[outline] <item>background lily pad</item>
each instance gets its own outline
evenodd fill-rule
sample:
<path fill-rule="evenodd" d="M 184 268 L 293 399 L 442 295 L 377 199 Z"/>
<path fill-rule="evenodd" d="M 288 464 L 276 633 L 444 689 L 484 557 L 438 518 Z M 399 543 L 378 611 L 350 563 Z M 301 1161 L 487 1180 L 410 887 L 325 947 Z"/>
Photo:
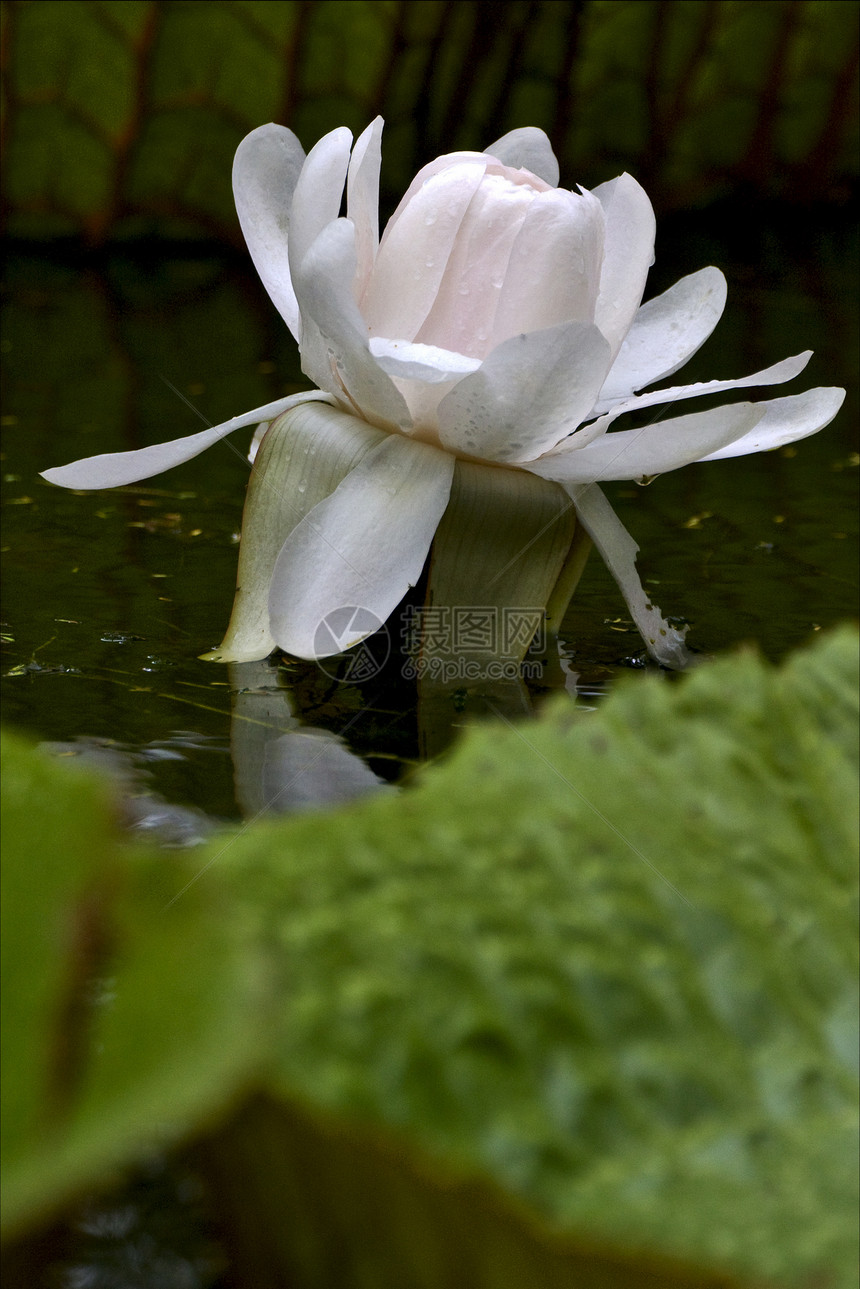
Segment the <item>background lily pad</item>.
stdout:
<path fill-rule="evenodd" d="M 857 184 L 857 7 L 853 0 L 812 0 L 660 3 L 655 0 L 511 0 L 500 23 L 497 6 L 484 0 L 447 4 L 434 0 L 329 0 L 321 4 L 227 0 L 165 4 L 150 0 L 42 0 L 37 4 L 14 0 L 6 5 L 5 200 L 10 232 L 27 237 L 205 236 L 239 244 L 229 185 L 231 157 L 243 134 L 269 119 L 290 125 L 308 147 L 325 132 L 343 123 L 358 131 L 378 112 L 387 118 L 385 185 L 398 196 L 421 163 L 447 149 L 485 145 L 512 127 L 528 123 L 547 129 L 562 163 L 562 174 L 593 186 L 629 167 L 663 211 L 708 202 L 733 192 L 805 205 L 812 199 L 844 204 Z"/>

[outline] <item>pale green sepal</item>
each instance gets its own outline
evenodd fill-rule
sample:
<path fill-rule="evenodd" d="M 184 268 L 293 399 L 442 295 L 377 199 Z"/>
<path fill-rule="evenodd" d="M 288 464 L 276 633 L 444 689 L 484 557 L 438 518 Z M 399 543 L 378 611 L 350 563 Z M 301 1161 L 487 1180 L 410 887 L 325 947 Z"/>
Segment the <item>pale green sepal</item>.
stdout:
<path fill-rule="evenodd" d="M 439 526 L 432 549 L 426 605 L 443 629 L 426 631 L 421 642 L 421 670 L 445 679 L 443 662 L 458 666 L 493 660 L 521 662 L 542 619 L 552 592 L 566 560 L 576 528 L 576 512 L 562 489 L 526 472 L 458 460 L 449 505 Z M 474 610 L 473 632 L 466 616 Z"/>
<path fill-rule="evenodd" d="M 365 455 L 385 437 L 385 433 L 348 414 L 320 402 L 303 404 L 274 421 L 260 444 L 252 470 L 244 508 L 236 593 L 230 621 L 224 640 L 218 648 L 201 656 L 203 660 L 219 662 L 247 662 L 263 659 L 277 647 L 269 627 L 269 589 L 275 561 L 288 535 L 312 508 L 329 496 Z"/>
<path fill-rule="evenodd" d="M 546 628 L 548 637 L 558 636 L 565 613 L 578 585 L 594 543 L 582 525 L 578 525 L 563 566 L 560 572 L 547 604 Z"/>

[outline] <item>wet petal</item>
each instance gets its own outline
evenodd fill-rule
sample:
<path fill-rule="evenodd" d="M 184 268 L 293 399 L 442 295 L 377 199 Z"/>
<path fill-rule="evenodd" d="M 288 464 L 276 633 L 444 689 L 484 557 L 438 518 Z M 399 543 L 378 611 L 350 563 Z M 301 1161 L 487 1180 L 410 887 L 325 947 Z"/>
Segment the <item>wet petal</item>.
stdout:
<path fill-rule="evenodd" d="M 796 395 L 768 401 L 757 405 L 764 410 L 764 415 L 752 431 L 728 445 L 700 458 L 707 461 L 724 459 L 777 448 L 812 435 L 830 423 L 837 414 L 845 399 L 845 390 L 837 387 L 821 387 Z"/>
<path fill-rule="evenodd" d="M 303 369 L 318 385 L 334 394 L 339 402 L 370 423 L 387 428 L 410 428 L 411 420 L 405 400 L 370 353 L 367 331 L 352 292 L 355 264 L 355 228 L 349 220 L 339 219 L 327 226 L 306 255 L 295 283 L 302 314 L 314 328 L 318 338 L 313 347 L 303 348 Z"/>
<path fill-rule="evenodd" d="M 435 531 L 448 503 L 455 462 L 453 456 L 427 445 L 392 434 L 366 455 L 329 498 L 317 505 L 289 535 L 276 562 L 269 601 L 271 631 L 278 644 L 292 655 L 310 659 L 336 652 L 317 638 L 318 629 L 332 612 L 354 606 L 385 622 L 411 585 L 420 577 Z M 360 634 L 340 642 L 343 649 L 363 638 Z"/>
<path fill-rule="evenodd" d="M 331 494 L 359 461 L 385 437 L 384 433 L 337 409 L 318 403 L 297 408 L 274 422 L 259 449 L 246 494 L 237 575 L 237 587 L 228 628 L 220 646 L 203 657 L 208 661 L 245 662 L 265 658 L 277 647 L 269 626 L 269 593 L 275 562 L 288 535 L 312 508 Z"/>
<path fill-rule="evenodd" d="M 294 195 L 289 252 L 292 279 L 297 298 L 301 320 L 301 369 L 314 384 L 339 396 L 339 388 L 333 378 L 326 344 L 320 333 L 315 319 L 305 315 L 299 295 L 298 278 L 304 258 L 321 231 L 338 218 L 350 157 L 351 131 L 341 127 L 325 136 L 312 149 L 303 167 Z M 357 265 L 353 255 L 348 285 L 351 292 Z"/>
<path fill-rule="evenodd" d="M 249 463 L 253 464 L 256 458 L 261 443 L 268 429 L 271 422 L 265 421 L 257 425 L 248 450 L 247 457 Z"/>
<path fill-rule="evenodd" d="M 501 293 L 507 279 L 513 246 L 539 191 L 526 182 L 519 182 L 509 176 L 521 176 L 521 171 L 501 171 L 499 167 L 491 166 L 465 212 L 431 310 L 414 338 L 420 342 L 452 349 L 480 359 L 484 359 L 493 347 L 494 322 Z M 502 339 L 527 328 L 514 326 Z M 541 282 L 532 280 L 534 292 L 540 292 Z"/>
<path fill-rule="evenodd" d="M 380 367 L 392 377 L 434 384 L 456 379 L 475 371 L 481 366 L 480 360 L 467 357 L 457 352 L 430 345 L 372 337 L 369 343 L 370 350 Z"/>
<path fill-rule="evenodd" d="M 485 153 L 508 167 L 525 169 L 536 175 L 554 188 L 558 188 L 559 176 L 559 166 L 548 138 L 544 131 L 535 127 L 522 127 L 510 131 L 485 149 Z"/>
<path fill-rule="evenodd" d="M 379 180 L 381 161 L 381 139 L 384 121 L 378 116 L 358 138 L 353 149 L 347 176 L 347 215 L 356 228 L 356 246 L 357 268 L 354 291 L 357 301 L 361 297 L 372 271 L 379 241 L 378 226 Z"/>
<path fill-rule="evenodd" d="M 489 160 L 482 158 L 476 161 L 463 161 L 430 175 L 405 206 L 402 202 L 399 216 L 389 222 L 380 244 L 373 273 L 361 303 L 361 310 L 370 333 L 393 339 L 413 340 L 435 304 L 462 223 L 473 197 L 483 181 Z"/>
<path fill-rule="evenodd" d="M 477 462 L 457 460 L 450 500 L 434 539 L 427 583 L 426 602 L 438 611 L 448 608 L 454 625 L 464 606 L 479 605 L 478 613 L 489 627 L 490 618 L 498 628 L 472 640 L 469 654 L 522 659 L 544 619 L 543 607 L 548 605 L 568 557 L 576 529 L 576 514 L 563 488 L 518 469 L 508 469 Z M 456 659 L 464 649 L 458 633 L 430 629 L 419 642 L 424 665 L 431 668 L 430 659 Z"/>
<path fill-rule="evenodd" d="M 531 461 L 577 427 L 590 410 L 609 363 L 609 345 L 596 328 L 576 321 L 526 335 L 518 335 L 497 346 L 477 371 L 461 380 L 438 406 L 440 441 L 451 450 L 490 461 L 507 462 Z"/>
<path fill-rule="evenodd" d="M 497 344 L 519 333 L 535 331 L 571 321 L 591 322 L 594 316 L 600 281 L 604 238 L 604 218 L 601 204 L 589 193 L 580 195 L 557 190 L 539 194 L 533 198 L 512 247 L 495 313 L 492 343 Z"/>
<path fill-rule="evenodd" d="M 424 187 L 430 178 L 456 166 L 471 162 L 480 166 L 485 170 L 492 160 L 483 152 L 461 151 L 440 156 L 424 166 L 413 179 L 388 222 L 382 240 L 390 236 L 401 217 L 414 198 Z"/>
<path fill-rule="evenodd" d="M 258 274 L 273 302 L 295 338 L 300 341 L 300 320 L 290 273 L 288 243 L 292 199 L 305 158 L 304 150 L 292 131 L 276 124 L 267 124 L 253 131 L 241 141 L 235 156 L 232 177 L 236 209 L 246 243 Z"/>
<path fill-rule="evenodd" d="M 593 485 L 585 488 L 572 487 L 568 489 L 576 510 L 578 519 L 588 533 L 620 589 L 633 619 L 642 636 L 649 653 L 657 661 L 668 668 L 682 669 L 690 663 L 691 657 L 684 643 L 684 635 L 668 624 L 643 588 L 635 564 L 638 546 L 623 525 L 599 488 Z"/>
<path fill-rule="evenodd" d="M 295 188 L 291 217 L 289 255 L 291 272 L 294 283 L 302 261 L 321 231 L 338 217 L 349 164 L 352 133 L 345 127 L 340 127 L 322 138 L 308 154 Z"/>
<path fill-rule="evenodd" d="M 192 459 L 220 440 L 237 430 L 276 416 L 304 402 L 330 400 L 321 391 L 311 391 L 280 399 L 194 435 L 132 451 L 97 455 L 42 472 L 42 477 L 54 484 L 68 488 L 90 490 L 123 486 L 155 475 Z"/>
<path fill-rule="evenodd" d="M 606 224 L 603 266 L 598 300 L 594 320 L 610 344 L 614 358 L 632 324 L 641 300 L 649 268 L 654 261 L 654 243 L 656 224 L 651 202 L 642 187 L 627 173 L 592 190 L 604 209 Z"/>
<path fill-rule="evenodd" d="M 568 451 L 554 453 L 526 466 L 532 473 L 566 484 L 635 479 L 665 473 L 691 463 L 741 438 L 753 429 L 764 414 L 763 404 L 741 403 L 697 413 L 631 430 L 606 434 L 578 449 L 572 445 Z"/>
<path fill-rule="evenodd" d="M 746 377 L 727 380 L 715 380 L 667 388 L 629 397 L 613 404 L 600 420 L 601 427 L 607 427 L 621 415 L 627 412 L 640 410 L 663 403 L 673 403 L 690 398 L 745 388 L 751 388 L 782 383 L 794 378 L 806 367 L 814 351 L 805 351 Z"/>
<path fill-rule="evenodd" d="M 726 281 L 721 271 L 714 267 L 707 267 L 682 279 L 664 293 L 641 306 L 614 362 L 600 396 L 597 411 L 607 410 L 611 402 L 628 397 L 634 392 L 672 374 L 695 354 L 714 329 L 722 314 L 726 299 Z"/>

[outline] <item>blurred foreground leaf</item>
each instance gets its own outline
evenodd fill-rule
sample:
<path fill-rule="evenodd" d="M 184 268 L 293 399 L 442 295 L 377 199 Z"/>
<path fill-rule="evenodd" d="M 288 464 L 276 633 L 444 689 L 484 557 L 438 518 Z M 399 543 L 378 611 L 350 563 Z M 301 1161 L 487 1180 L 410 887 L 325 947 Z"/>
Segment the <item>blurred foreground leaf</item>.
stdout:
<path fill-rule="evenodd" d="M 217 908 L 224 892 L 200 883 L 172 906 L 171 859 L 125 846 L 118 839 L 106 785 L 93 776 L 47 757 L 9 734 L 3 735 L 3 830 L 6 849 L 2 881 L 3 1023 L 2 1059 L 3 1233 L 31 1227 L 87 1186 L 107 1181 L 112 1170 L 221 1109 L 254 1064 L 263 1038 L 258 1021 L 260 985 L 255 955 L 232 934 L 229 910 Z"/>
<path fill-rule="evenodd" d="M 131 1159 L 147 1129 L 189 1139 L 210 1180 L 238 1277 L 257 1286 L 530 1286 L 706 1286 L 767 1279 L 777 1285 L 851 1285 L 855 1258 L 856 950 L 852 916 L 856 897 L 857 635 L 844 630 L 773 671 L 749 654 L 704 666 L 675 685 L 656 677 L 621 686 L 593 716 L 557 704 L 538 722 L 475 731 L 414 790 L 333 813 L 255 826 L 202 848 L 177 873 L 164 857 L 155 901 L 151 862 L 124 855 L 113 861 L 127 893 L 116 931 L 115 1002 L 106 1004 L 66 1101 L 62 1183 L 46 1137 L 13 1127 L 14 1164 L 6 1177 L 15 1212 L 32 1220 L 76 1184 L 101 1180 L 105 1160 Z M 229 1101 L 262 1044 L 255 1094 L 219 1126 L 210 1126 L 216 1100 Z M 31 843 L 9 859 L 23 917 L 36 921 L 19 865 L 33 864 Z M 22 1123 L 47 1112 L 44 1082 L 31 1078 Z M 28 938 L 5 974 L 4 990 L 31 976 Z M 269 992 L 255 999 L 247 965 L 265 957 Z M 21 763 L 60 785 L 64 773 L 25 753 Z M 44 1028 L 46 985 L 30 1001 L 31 1028 Z M 179 1062 L 177 1011 L 180 989 L 189 993 Z M 55 876 L 38 907 L 66 901 Z M 13 782 L 13 800 L 30 801 L 32 787 Z"/>

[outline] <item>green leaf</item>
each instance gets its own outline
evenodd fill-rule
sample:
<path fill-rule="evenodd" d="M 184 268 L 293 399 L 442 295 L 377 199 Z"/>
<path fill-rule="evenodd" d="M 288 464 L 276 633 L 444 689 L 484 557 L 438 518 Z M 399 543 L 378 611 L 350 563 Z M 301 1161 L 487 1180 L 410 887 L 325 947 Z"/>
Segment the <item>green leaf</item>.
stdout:
<path fill-rule="evenodd" d="M 407 1138 L 461 1178 L 478 1169 L 564 1230 L 632 1259 L 642 1249 L 785 1284 L 805 1284 L 816 1274 L 847 1287 L 852 1273 L 856 1072 L 852 1065 L 856 954 L 851 914 L 856 893 L 856 637 L 845 631 L 773 673 L 750 654 L 705 666 L 677 685 L 655 678 L 620 687 L 595 716 L 577 717 L 563 704 L 535 724 L 477 730 L 413 792 L 331 816 L 256 827 L 222 850 L 220 875 L 231 884 L 278 967 L 283 1003 L 272 1025 L 283 1114 L 265 1117 L 272 1146 L 259 1175 L 247 1160 L 237 1210 L 257 1241 L 276 1238 L 253 1226 L 255 1186 L 286 1197 L 300 1184 L 310 1210 L 295 1234 L 278 1232 L 278 1256 L 309 1285 L 321 1271 L 308 1250 L 341 1211 L 321 1180 L 330 1164 L 323 1130 L 314 1150 L 290 1151 L 296 1104 Z M 361 1284 L 362 1239 L 353 1233 L 339 1281 Z M 368 1223 L 385 1223 L 384 1200 L 364 1195 Z M 444 1248 L 447 1228 L 440 1219 L 432 1248 Z"/>
<path fill-rule="evenodd" d="M 483 1176 L 453 1172 L 402 1139 L 351 1124 L 300 1102 L 254 1098 L 216 1138 L 197 1143 L 191 1157 L 216 1194 L 221 1212 L 238 1219 L 226 1229 L 232 1264 L 253 1289 L 282 1289 L 286 1285 L 425 1289 L 455 1285 L 496 1289 L 711 1289 L 740 1289 L 735 1277 L 641 1250 L 628 1252 L 591 1236 L 558 1231 Z"/>
<path fill-rule="evenodd" d="M 108 786 L 91 775 L 46 757 L 13 735 L 3 735 L 3 1047 L 3 1236 L 32 1226 L 86 1186 L 104 1182 L 111 1172 L 153 1145 L 173 1140 L 188 1121 L 200 1122 L 222 1107 L 248 1076 L 260 1050 L 261 1026 L 250 1024 L 260 997 L 260 975 L 254 953 L 239 955 L 231 920 L 209 885 L 199 882 L 172 904 L 174 856 L 129 852 L 118 842 Z"/>
<path fill-rule="evenodd" d="M 89 777 L 56 767 L 4 737 L 3 823 L 10 854 L 3 870 L 2 968 L 9 985 L 2 1013 L 3 1148 L 7 1164 L 33 1144 L 45 1122 L 62 1111 L 68 1080 L 79 1072 L 81 1036 L 77 995 L 104 952 L 108 929 L 102 911 L 116 876 L 106 788 Z M 80 820 L 78 827 L 67 827 L 72 813 Z"/>

